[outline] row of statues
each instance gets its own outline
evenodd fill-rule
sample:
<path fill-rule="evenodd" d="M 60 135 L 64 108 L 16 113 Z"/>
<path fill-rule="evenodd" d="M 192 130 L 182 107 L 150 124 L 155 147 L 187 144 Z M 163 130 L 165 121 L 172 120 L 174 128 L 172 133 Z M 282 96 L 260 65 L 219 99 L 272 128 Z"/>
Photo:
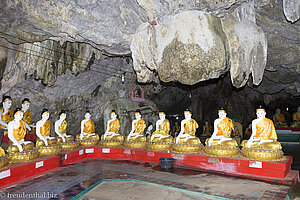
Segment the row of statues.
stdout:
<path fill-rule="evenodd" d="M 237 156 L 240 151 L 242 155 L 249 158 L 263 160 L 272 160 L 281 158 L 283 154 L 280 143 L 277 141 L 277 137 L 274 125 L 272 120 L 266 118 L 266 113 L 264 109 L 260 108 L 256 110 L 257 119 L 252 120 L 252 134 L 249 140 L 242 141 L 242 151 L 235 140 L 231 138 L 231 132 L 233 128 L 232 120 L 227 117 L 224 108 L 218 111 L 218 117 L 214 122 L 214 130 L 212 136 L 205 141 L 206 146 L 203 145 L 200 140 L 195 134 L 198 127 L 197 122 L 192 117 L 192 113 L 188 110 L 184 111 L 184 118 L 181 122 L 181 128 L 179 133 L 175 139 L 170 134 L 170 124 L 164 112 L 159 112 L 159 119 L 155 124 L 156 129 L 147 140 L 144 133 L 146 125 L 139 110 L 134 113 L 135 118 L 132 122 L 132 128 L 126 139 L 120 132 L 120 123 L 114 110 L 110 114 L 110 119 L 107 123 L 107 129 L 100 139 L 98 134 L 96 134 L 93 120 L 91 118 L 91 113 L 87 111 L 81 123 L 81 131 L 75 138 L 71 135 L 67 135 L 67 124 L 66 119 L 67 113 L 63 110 L 59 115 L 59 119 L 54 123 L 55 129 L 56 137 L 50 137 L 51 124 L 49 120 L 50 112 L 45 108 L 41 114 L 41 120 L 38 121 L 35 127 L 32 123 L 31 114 L 29 109 L 30 105 L 29 99 L 24 99 L 22 103 L 22 109 L 17 108 L 13 115 L 10 109 L 12 102 L 11 97 L 5 97 L 3 101 L 3 107 L 1 111 L 1 116 L 0 124 L 8 129 L 8 137 L 12 143 L 7 149 L 9 158 L 14 161 L 26 161 L 34 159 L 41 155 L 57 155 L 63 150 L 69 150 L 77 148 L 79 145 L 87 147 L 94 146 L 98 144 L 100 140 L 100 145 L 104 147 L 117 147 L 124 146 L 128 148 L 146 148 L 150 150 L 169 150 L 180 153 L 196 153 L 202 150 L 208 155 L 221 156 Z M 34 128 L 38 139 L 35 146 L 32 141 L 25 141 L 26 129 L 30 130 Z M 0 146 L 0 156 L 4 157 L 5 153 Z M 13 120 L 9 122 L 1 123 L 9 117 Z"/>
<path fill-rule="evenodd" d="M 275 127 L 280 128 L 287 128 L 289 127 L 287 123 L 284 115 L 279 108 L 277 108 L 274 115 L 273 114 L 273 119 L 275 126 Z M 298 107 L 296 112 L 294 114 L 293 112 L 292 118 L 293 122 L 290 125 L 291 128 L 300 128 L 300 107 Z"/>

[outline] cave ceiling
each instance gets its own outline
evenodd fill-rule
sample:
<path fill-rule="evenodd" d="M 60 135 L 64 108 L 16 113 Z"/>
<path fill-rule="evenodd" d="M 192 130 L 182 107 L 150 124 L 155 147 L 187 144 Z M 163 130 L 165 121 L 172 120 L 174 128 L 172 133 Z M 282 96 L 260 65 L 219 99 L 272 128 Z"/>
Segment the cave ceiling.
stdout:
<path fill-rule="evenodd" d="M 13 66 L 0 73 L 3 78 L 20 81 L 20 75 L 37 73 L 38 78 L 43 78 L 46 84 L 53 85 L 57 77 L 65 73 L 66 68 L 61 63 L 72 61 L 72 67 L 68 67 L 74 75 L 84 71 L 88 68 L 75 66 L 80 61 L 82 65 L 88 66 L 88 62 L 92 56 L 99 59 L 102 55 L 120 57 L 132 57 L 132 64 L 138 82 L 144 83 L 177 82 L 187 85 L 193 85 L 203 81 L 217 78 L 229 72 L 232 85 L 237 88 L 248 87 L 258 92 L 263 93 L 275 94 L 283 91 L 292 96 L 300 96 L 300 1 L 296 0 L 130 0 L 51 0 L 1 0 L 0 36 L 6 40 L 1 43 L 2 55 L 1 62 L 9 62 L 10 55 L 14 54 L 14 61 L 24 68 L 15 79 L 10 79 L 17 74 L 12 72 Z M 16 48 L 34 49 L 38 53 L 51 53 L 51 59 L 57 61 L 57 69 L 54 75 L 47 75 L 44 71 L 51 68 L 53 63 L 44 64 L 45 69 L 37 69 L 37 59 L 29 65 L 30 59 L 12 52 Z M 33 42 L 45 45 L 50 49 L 72 49 L 77 51 L 77 57 L 83 57 L 87 58 L 86 62 L 72 58 L 67 58 L 45 50 L 31 47 Z M 2 92 L 8 91 L 15 84 L 9 83 Z M 10 47 L 8 52 L 4 47 Z"/>

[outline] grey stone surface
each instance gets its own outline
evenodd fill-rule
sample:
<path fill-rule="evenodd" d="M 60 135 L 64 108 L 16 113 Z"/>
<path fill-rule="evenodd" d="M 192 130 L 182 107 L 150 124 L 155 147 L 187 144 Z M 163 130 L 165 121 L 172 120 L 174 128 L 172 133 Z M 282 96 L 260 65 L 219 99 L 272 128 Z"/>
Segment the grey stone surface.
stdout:
<path fill-rule="evenodd" d="M 300 1 L 298 0 L 283 0 L 283 10 L 286 17 L 288 21 L 294 22 L 298 20 L 300 17 Z"/>

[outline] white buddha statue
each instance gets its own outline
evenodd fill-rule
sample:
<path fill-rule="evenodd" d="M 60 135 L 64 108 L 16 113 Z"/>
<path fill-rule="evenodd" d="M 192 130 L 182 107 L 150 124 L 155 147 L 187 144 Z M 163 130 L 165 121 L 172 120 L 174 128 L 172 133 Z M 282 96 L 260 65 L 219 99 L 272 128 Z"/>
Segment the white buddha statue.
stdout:
<path fill-rule="evenodd" d="M 62 142 L 69 142 L 74 141 L 74 140 L 73 136 L 69 135 L 67 135 L 67 123 L 66 119 L 67 115 L 65 111 L 63 110 L 62 110 L 59 115 L 59 119 L 55 122 L 54 127 L 55 125 L 55 133 L 60 137 L 56 139 L 62 140 Z"/>
<path fill-rule="evenodd" d="M 13 113 L 11 109 L 12 104 L 12 100 L 10 96 L 4 96 L 3 99 L 2 103 L 3 107 L 1 108 L 0 109 L 0 128 L 5 129 L 7 129 L 8 125 L 8 123 L 14 119 Z M 7 135 L 7 132 L 5 132 L 4 135 Z"/>
<path fill-rule="evenodd" d="M 124 140 L 124 136 L 119 133 L 120 127 L 120 123 L 116 113 L 115 110 L 112 110 L 110 114 L 110 120 L 107 121 L 107 127 L 105 132 L 101 137 L 100 144 L 101 146 L 110 147 L 117 147 L 122 145 Z"/>
<path fill-rule="evenodd" d="M 85 117 L 81 122 L 81 130 L 80 134 L 77 135 L 76 138 L 77 141 L 81 141 L 81 145 L 84 146 L 88 147 L 89 146 L 94 146 L 98 144 L 99 139 L 99 135 L 95 133 L 95 127 L 94 122 L 91 118 L 91 114 L 90 111 L 86 111 L 85 116 Z"/>
<path fill-rule="evenodd" d="M 50 115 L 49 111 L 46 109 L 45 108 L 42 112 L 42 119 L 36 123 L 36 134 L 39 139 L 44 142 L 44 145 L 47 146 L 50 141 L 52 141 L 51 144 L 56 144 L 56 140 L 55 137 L 52 137 L 50 136 L 51 126 L 49 119 Z M 37 142 L 38 144 L 38 141 Z"/>

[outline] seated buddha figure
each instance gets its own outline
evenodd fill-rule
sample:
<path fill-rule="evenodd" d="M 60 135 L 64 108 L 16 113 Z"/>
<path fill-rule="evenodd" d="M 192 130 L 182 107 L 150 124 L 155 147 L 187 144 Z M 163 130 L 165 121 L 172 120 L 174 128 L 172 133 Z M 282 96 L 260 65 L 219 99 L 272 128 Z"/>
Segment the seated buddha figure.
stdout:
<path fill-rule="evenodd" d="M 74 137 L 71 135 L 67 135 L 67 123 L 66 119 L 67 115 L 65 111 L 63 110 L 62 110 L 59 115 L 59 119 L 55 122 L 54 127 L 55 125 L 55 133 L 59 136 L 55 138 L 57 139 L 57 141 L 61 146 L 63 150 L 71 150 L 79 147 L 79 142 L 75 141 L 74 142 Z"/>
<path fill-rule="evenodd" d="M 110 120 L 107 121 L 107 125 L 106 132 L 101 136 L 100 145 L 104 147 L 118 147 L 123 145 L 124 137 L 119 133 L 120 127 L 120 123 L 116 113 L 115 110 L 112 110 L 110 114 Z"/>
<path fill-rule="evenodd" d="M 187 110 L 185 111 L 184 112 L 184 117 L 186 118 L 181 121 L 181 127 L 180 132 L 176 138 L 175 139 L 174 144 L 172 144 L 172 149 L 174 152 L 185 153 L 196 153 L 200 151 L 204 147 L 201 143 L 199 138 L 195 136 L 196 130 L 199 126 L 195 120 L 191 118 L 192 114 L 191 111 Z"/>
<path fill-rule="evenodd" d="M 84 118 L 81 122 L 81 133 L 76 136 L 76 141 L 80 141 L 81 146 L 90 147 L 95 146 L 98 144 L 99 140 L 99 135 L 95 133 L 95 127 L 94 122 L 91 118 L 91 113 L 90 111 L 86 111 L 85 116 L 85 120 Z"/>
<path fill-rule="evenodd" d="M 14 119 L 13 113 L 11 109 L 10 109 L 12 105 L 12 100 L 10 96 L 4 96 L 3 99 L 2 103 L 3 107 L 1 108 L 0 109 L 0 128 L 5 129 L 7 130 L 8 126 L 8 123 Z M 7 135 L 7 131 L 4 131 L 4 135 Z"/>
<path fill-rule="evenodd" d="M 41 112 L 42 119 L 37 122 L 36 125 L 36 134 L 39 139 L 36 142 L 36 147 L 40 153 L 40 155 L 56 155 L 60 153 L 62 149 L 60 144 L 57 143 L 57 139 L 55 137 L 51 137 L 50 134 L 51 129 L 51 125 L 49 120 L 50 114 L 48 110 L 49 109 L 43 109 L 42 114 Z"/>
<path fill-rule="evenodd" d="M 211 135 L 212 130 L 212 126 L 208 124 L 210 123 L 207 121 L 205 121 L 203 128 L 203 136 L 206 136 Z"/>
<path fill-rule="evenodd" d="M 146 143 L 146 136 L 144 135 L 145 127 L 146 129 L 146 124 L 144 120 L 142 118 L 140 110 L 136 110 L 134 114 L 135 115 L 135 119 L 132 122 L 132 128 L 130 132 L 125 141 L 124 146 L 130 148 L 141 148 L 145 147 Z"/>
<path fill-rule="evenodd" d="M 280 112 L 282 111 L 278 108 L 277 108 L 274 115 L 273 114 L 273 119 L 275 127 L 287 127 L 287 126 L 284 114 Z"/>
<path fill-rule="evenodd" d="M 149 143 L 147 144 L 147 148 L 151 150 L 168 150 L 170 149 L 173 138 L 169 133 L 170 133 L 170 123 L 168 119 L 166 119 L 166 114 L 162 111 L 160 111 L 159 114 L 159 119 L 156 123 L 156 131 L 152 133 Z"/>
<path fill-rule="evenodd" d="M 35 133 L 35 129 L 33 129 L 34 125 L 33 125 L 31 113 L 29 109 L 30 107 L 31 102 L 30 101 L 28 98 L 24 98 L 22 102 L 22 110 L 24 113 L 23 118 L 23 122 L 24 120 L 27 130 L 28 128 L 29 133 Z"/>
<path fill-rule="evenodd" d="M 292 118 L 293 118 L 293 122 L 291 126 L 292 127 L 296 128 L 300 128 L 300 106 L 297 108 L 297 112 L 293 113 Z"/>
<path fill-rule="evenodd" d="M 277 140 L 277 136 L 273 122 L 269 119 L 265 117 L 266 115 L 265 109 L 261 107 L 256 110 L 257 119 L 252 120 L 252 133 L 249 140 L 244 140 L 241 146 L 243 147 L 241 151 L 242 155 L 249 158 L 260 160 L 272 160 L 281 158 L 283 155 L 281 144 Z"/>
<path fill-rule="evenodd" d="M 219 119 L 218 117 L 214 122 L 214 131 L 211 137 L 205 141 L 206 145 L 204 148 L 204 152 L 211 155 L 220 156 L 233 156 L 238 154 L 239 152 L 238 144 L 237 144 L 236 140 L 232 139 L 231 136 L 232 131 L 234 128 L 232 120 L 225 115 L 227 115 L 225 110 L 221 108 L 218 112 Z"/>
<path fill-rule="evenodd" d="M 32 160 L 38 157 L 39 157 L 39 152 L 34 148 L 34 144 L 30 141 L 25 141 L 26 129 L 25 122 L 21 119 L 23 119 L 23 111 L 19 108 L 18 107 L 14 113 L 14 119 L 10 122 L 8 124 L 8 136 L 12 144 L 10 146 L 9 145 L 7 150 L 9 154 L 8 155 L 9 159 L 13 162 L 20 162 Z"/>
<path fill-rule="evenodd" d="M 6 157 L 5 152 L 1 146 L 0 149 L 0 169 L 1 169 L 6 166 L 9 162 L 9 159 Z"/>

